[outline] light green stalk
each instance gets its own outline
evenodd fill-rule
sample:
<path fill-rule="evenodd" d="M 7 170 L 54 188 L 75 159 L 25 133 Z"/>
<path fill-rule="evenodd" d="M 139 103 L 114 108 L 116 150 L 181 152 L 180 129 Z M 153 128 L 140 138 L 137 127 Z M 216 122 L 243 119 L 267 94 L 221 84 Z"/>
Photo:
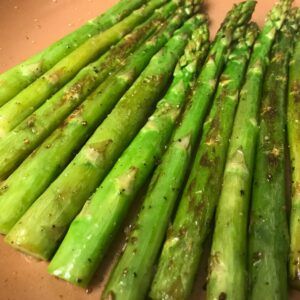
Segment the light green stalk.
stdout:
<path fill-rule="evenodd" d="M 162 244 L 171 213 L 185 177 L 198 132 L 198 116 L 192 108 L 192 104 L 188 103 L 187 109 L 181 117 L 180 122 L 174 133 L 170 144 L 159 166 L 155 171 L 144 199 L 142 209 L 139 214 L 130 234 L 126 239 L 127 241 L 126 248 L 111 275 L 102 297 L 104 299 L 108 299 L 113 296 L 117 299 L 140 299 L 144 297 L 150 285 L 154 270 L 154 264 Z M 207 24 L 203 24 L 194 34 L 193 39 L 198 42 L 191 42 L 191 46 L 199 48 L 199 53 L 193 54 L 189 60 L 196 55 L 205 56 L 209 46 L 209 36 Z M 178 75 L 180 80 L 186 79 L 185 68 Z M 192 90 L 194 87 L 195 79 L 191 83 Z M 185 66 L 189 72 L 190 65 Z M 191 63 L 196 66 L 195 62 Z"/>
<path fill-rule="evenodd" d="M 290 252 L 289 275 L 292 284 L 295 288 L 300 289 L 300 72 L 299 74 L 300 66 L 300 37 L 299 26 L 295 41 L 295 48 L 290 62 L 288 96 L 288 132 L 289 148 L 292 170 L 292 193 L 290 221 Z M 298 24 L 300 24 L 300 19 L 298 16 Z"/>
<path fill-rule="evenodd" d="M 178 59 L 182 54 L 187 41 L 187 34 L 191 31 L 189 22 L 173 36 L 161 51 L 154 56 L 145 70 L 137 80 L 121 99 L 115 108 L 100 126 L 73 160 L 61 174 L 38 199 L 12 229 L 6 237 L 6 241 L 16 248 L 43 259 L 49 259 L 53 254 L 67 230 L 70 223 L 79 212 L 88 198 L 95 190 L 123 151 L 134 137 L 145 122 L 155 104 L 162 94 L 168 83 Z"/>
<path fill-rule="evenodd" d="M 197 68 L 199 41 L 198 29 L 186 49 L 185 54 L 180 60 L 174 75 L 174 79 L 166 95 L 159 103 L 155 112 L 120 158 L 91 199 L 85 205 L 82 211 L 73 221 L 63 242 L 49 266 L 50 273 L 73 283 L 81 285 L 87 285 L 102 259 L 128 211 L 139 190 L 145 183 L 156 163 L 160 159 L 184 104 L 190 86 L 190 82 L 194 76 Z M 127 294 L 118 295 L 114 293 L 115 299 L 142 299 L 147 290 L 147 286 L 139 286 L 134 293 L 127 285 Z M 189 20 L 191 24 L 191 33 L 202 21 L 202 17 Z"/>
<path fill-rule="evenodd" d="M 110 77 L 92 93 L 60 127 L 35 151 L 31 154 L 11 176 L 1 184 L 0 203 L 0 233 L 7 233 L 12 227 L 22 216 L 30 206 L 34 202 L 56 177 L 62 171 L 72 158 L 77 149 L 80 149 L 83 144 L 105 117 L 150 61 L 151 57 L 167 42 L 186 16 L 182 9 L 169 23 L 143 45 L 125 61 L 126 65 L 118 72 Z"/>
<path fill-rule="evenodd" d="M 59 61 L 69 54 L 90 38 L 98 33 L 106 30 L 110 27 L 117 23 L 130 14 L 134 10 L 138 8 L 148 1 L 145 0 L 122 0 L 105 13 L 89 21 L 78 29 L 64 37 L 40 52 L 28 59 L 5 72 L 0 75 L 0 107 L 14 97 L 31 83 L 52 67 Z"/>
<path fill-rule="evenodd" d="M 6 104 L 0 108 L 0 138 L 4 136 L 21 122 L 42 104 L 61 87 L 75 76 L 78 71 L 105 52 L 110 46 L 114 44 L 138 25 L 147 19 L 153 12 L 157 8 L 168 0 L 151 0 L 144 6 L 134 12 L 123 20 L 107 30 L 96 35 L 89 39 L 68 55 L 61 60 L 44 74 L 17 95 Z"/>
<path fill-rule="evenodd" d="M 280 1 L 271 11 L 268 16 L 265 24 L 255 44 L 246 76 L 246 80 L 241 91 L 239 104 L 230 141 L 224 175 L 222 188 L 216 215 L 216 221 L 211 252 L 208 287 L 207 294 L 207 299 L 246 299 L 247 287 L 247 236 L 248 214 L 249 198 L 250 194 L 254 159 L 258 129 L 257 123 L 261 96 L 262 86 L 265 70 L 268 64 L 269 53 L 273 43 L 276 33 L 280 28 L 285 19 L 290 5 L 290 1 Z"/>
<path fill-rule="evenodd" d="M 239 90 L 243 82 L 247 64 L 258 30 L 256 24 L 250 24 L 246 34 L 240 38 L 229 56 L 225 69 L 220 78 L 218 87 L 211 110 L 203 129 L 203 133 L 193 166 L 183 193 L 175 219 L 170 229 L 160 257 L 157 272 L 154 279 L 150 295 L 151 299 L 188 299 L 192 288 L 203 250 L 204 241 L 211 227 L 211 223 L 218 196 L 219 183 L 222 178 L 229 138 L 231 133 L 235 113 L 238 100 Z M 202 125 L 205 115 L 198 121 Z"/>
<path fill-rule="evenodd" d="M 143 46 L 142 50 L 135 54 L 133 58 L 128 58 L 129 54 L 140 46 L 155 30 L 155 28 L 165 25 L 170 15 L 174 13 L 179 4 L 177 0 L 173 0 L 161 8 L 156 11 L 150 19 L 127 36 L 97 61 L 89 65 L 79 72 L 77 76 L 32 114 L 22 122 L 4 138 L 0 142 L 0 179 L 4 179 L 52 132 L 91 92 L 95 88 L 108 77 L 106 84 L 103 86 L 109 85 L 108 82 L 113 82 L 117 85 L 116 80 L 120 81 L 122 88 L 115 91 L 124 91 L 124 88 L 129 86 L 143 69 L 152 57 L 167 41 L 174 31 L 181 23 L 180 18 L 176 18 L 169 26 L 167 30 L 160 32 L 160 38 L 155 37 Z M 118 69 L 127 64 L 132 65 L 125 68 L 128 75 L 123 79 L 114 74 Z M 120 92 L 116 92 L 111 95 L 110 109 L 121 96 Z M 103 92 L 104 88 L 102 85 L 91 97 L 100 97 Z M 109 110 L 103 108 L 102 118 L 99 116 L 99 122 L 103 117 L 105 112 L 109 112 Z M 92 105 L 96 105 L 99 101 L 94 101 Z"/>

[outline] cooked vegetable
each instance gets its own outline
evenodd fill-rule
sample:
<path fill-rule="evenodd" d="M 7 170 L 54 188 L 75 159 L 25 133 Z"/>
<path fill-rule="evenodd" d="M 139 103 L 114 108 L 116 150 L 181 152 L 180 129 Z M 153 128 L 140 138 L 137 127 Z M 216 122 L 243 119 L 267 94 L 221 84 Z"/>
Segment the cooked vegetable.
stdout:
<path fill-rule="evenodd" d="M 290 222 L 290 236 L 291 240 L 290 245 L 290 254 L 289 273 L 292 284 L 295 288 L 300 289 L 300 72 L 299 74 L 300 66 L 300 33 L 299 28 L 296 36 L 295 34 L 295 46 L 293 54 L 291 58 L 289 74 L 288 101 L 288 132 L 289 148 L 292 170 L 292 194 Z M 297 23 L 300 24 L 300 19 L 299 15 L 300 9 L 298 9 Z"/>
<path fill-rule="evenodd" d="M 154 113 L 129 146 L 102 183 L 96 192 L 85 205 L 82 211 L 73 221 L 65 238 L 49 266 L 50 273 L 76 284 L 87 285 L 120 226 L 137 193 L 150 175 L 155 165 L 156 161 L 160 159 L 184 104 L 190 86 L 190 82 L 196 71 L 199 52 L 194 48 L 198 49 L 199 37 L 197 25 L 204 20 L 202 16 L 197 16 L 190 20 L 191 31 L 197 30 L 192 40 L 188 45 L 184 55 L 177 65 L 173 81 L 166 95 L 159 103 Z M 143 291 L 137 290 L 135 295 L 118 295 L 114 292 L 114 297 L 120 297 L 121 300 L 142 298 L 146 291 L 144 287 Z"/>
<path fill-rule="evenodd" d="M 78 29 L 51 45 L 47 48 L 35 55 L 16 66 L 1 74 L 0 75 L 0 107 L 19 93 L 23 89 L 52 67 L 59 61 L 90 38 L 98 33 L 106 30 L 126 17 L 134 10 L 138 8 L 148 1 L 146 0 L 122 0 L 105 13 L 89 21 Z"/>
<path fill-rule="evenodd" d="M 265 70 L 268 64 L 269 53 L 273 43 L 276 33 L 280 28 L 285 19 L 291 2 L 283 0 L 273 7 L 268 16 L 265 24 L 255 44 L 246 76 L 246 80 L 241 91 L 239 104 L 230 141 L 220 198 L 217 210 L 210 261 L 209 278 L 207 292 L 207 299 L 246 299 L 247 287 L 247 238 L 248 210 L 254 159 L 258 129 L 258 115 L 260 103 L 262 86 Z"/>
<path fill-rule="evenodd" d="M 257 34 L 257 27 L 253 23 L 247 31 L 246 35 L 240 38 L 229 57 L 226 67 L 220 79 L 212 109 L 204 126 L 203 135 L 186 185 L 173 223 L 168 233 L 158 265 L 158 269 L 154 279 L 150 295 L 152 299 L 188 299 L 192 288 L 202 253 L 204 241 L 211 227 L 211 221 L 216 203 L 220 180 L 222 176 L 227 147 L 238 99 L 238 93 L 243 80 L 252 46 Z M 197 122 L 198 126 L 196 134 L 200 132 L 205 116 L 204 98 L 196 97 L 194 101 L 201 100 L 197 114 Z M 245 4 L 248 17 L 244 21 L 249 20 L 254 2 Z M 219 50 L 219 42 L 216 42 L 213 49 Z M 218 63 L 224 64 L 224 57 L 216 55 L 222 59 Z M 213 85 L 209 95 L 212 96 L 213 90 Z M 213 64 L 207 64 L 209 68 Z M 209 99 L 206 101 L 208 106 Z"/>
<path fill-rule="evenodd" d="M 7 234 L 5 241 L 16 249 L 42 260 L 52 260 L 48 268 L 50 274 L 81 287 L 86 287 L 102 262 L 127 217 L 133 218 L 130 211 L 143 187 L 147 189 L 141 200 L 140 212 L 125 232 L 125 242 L 101 297 L 106 300 L 135 300 L 147 298 L 155 300 L 182 300 L 190 298 L 208 235 L 213 231 L 206 290 L 207 300 L 288 299 L 288 279 L 293 287 L 300 290 L 300 26 L 300 7 L 291 8 L 292 0 L 278 0 L 267 16 L 262 31 L 250 20 L 256 4 L 256 0 L 246 0 L 235 5 L 227 14 L 210 46 L 207 16 L 199 14 L 204 0 L 121 0 L 114 7 L 42 51 L 0 75 L 0 233 Z"/>
<path fill-rule="evenodd" d="M 38 199 L 12 229 L 6 237 L 6 241 L 16 248 L 43 259 L 49 259 L 53 254 L 67 230 L 70 223 L 79 212 L 87 199 L 92 194 L 123 151 L 143 125 L 155 104 L 160 97 L 167 85 L 178 59 L 182 55 L 187 41 L 187 37 L 193 27 L 190 23 L 186 23 L 168 42 L 163 49 L 154 56 L 146 69 L 121 99 L 112 112 L 98 128 L 78 154 L 62 173 Z"/>
<path fill-rule="evenodd" d="M 143 203 L 142 210 L 141 210 L 129 236 L 126 238 L 127 242 L 126 247 L 109 280 L 102 298 L 107 299 L 113 295 L 117 299 L 139 299 L 145 296 L 153 275 L 155 261 L 161 246 L 171 212 L 185 176 L 199 128 L 197 120 L 198 114 L 192 108 L 192 103 L 188 103 L 187 107 L 173 136 L 170 144 L 166 153 L 162 158 L 162 161 L 153 176 Z M 208 29 L 206 23 L 194 33 L 193 38 L 196 42 L 191 42 L 190 52 L 196 46 L 197 51 L 197 55 L 205 56 L 208 49 Z M 187 58 L 187 62 L 190 61 L 182 70 L 175 73 L 175 78 L 178 78 L 179 82 L 185 78 L 185 74 L 191 67 L 196 67 L 196 63 L 192 60 L 196 53 L 192 52 Z M 182 57 L 183 63 L 185 63 L 186 58 Z M 191 82 L 192 90 L 195 84 Z"/>
<path fill-rule="evenodd" d="M 146 20 L 152 14 L 155 9 L 168 0 L 151 0 L 144 6 L 134 12 L 123 20 L 107 30 L 96 35 L 89 39 L 68 55 L 61 60 L 44 74 L 4 105 L 0 109 L 0 138 L 3 137 L 42 104 L 53 94 L 66 83 L 74 77 L 79 70 L 105 52 L 108 48 L 134 29 L 138 25 Z"/>
<path fill-rule="evenodd" d="M 160 32 L 160 38 L 154 38 L 148 43 L 135 55 L 133 59 L 127 57 L 136 49 L 155 31 L 155 27 L 159 28 L 169 22 L 168 17 L 173 14 L 178 5 L 175 0 L 170 2 L 155 12 L 150 19 L 127 36 L 123 40 L 95 62 L 82 69 L 74 79 L 52 97 L 43 105 L 21 123 L 4 138 L 0 142 L 0 179 L 5 179 L 22 161 L 31 152 L 89 95 L 96 87 L 106 79 L 106 82 L 115 81 L 117 76 L 113 74 L 123 66 L 129 63 L 132 67 L 127 67 L 126 71 L 130 76 L 126 76 L 125 80 L 118 78 L 121 82 L 122 86 L 129 86 L 126 82 L 132 82 L 143 69 L 149 61 L 154 53 L 158 51 L 167 41 L 177 27 L 182 23 L 179 17 L 169 24 L 166 32 Z M 111 94 L 111 108 L 118 98 L 119 93 Z M 94 98 L 97 93 L 101 94 L 104 86 L 109 84 L 105 83 L 90 98 Z M 133 64 L 137 65 L 135 70 Z M 131 60 L 130 64 L 127 59 Z"/>
<path fill-rule="evenodd" d="M 17 170 L 6 180 L 1 185 L 2 191 L 0 194 L 0 233 L 7 233 L 12 227 L 22 216 L 30 206 L 34 202 L 71 160 L 75 151 L 80 148 L 87 139 L 106 116 L 109 112 L 147 65 L 154 54 L 165 44 L 185 18 L 185 14 L 182 10 L 164 27 L 155 35 L 145 43 L 135 52 L 123 62 L 125 65 L 120 71 L 112 75 L 91 94 L 47 140 L 26 159 Z M 35 127 L 35 132 L 19 137 L 19 144 L 24 145 L 24 138 L 31 142 L 26 144 L 21 149 L 28 150 L 41 133 L 46 126 Z M 11 142 L 7 141 L 6 146 L 3 150 L 8 149 L 7 155 L 3 156 L 3 166 L 8 165 L 8 158 L 17 158 L 10 153 L 19 149 Z M 54 115 L 43 111 L 41 114 L 35 113 L 35 120 L 40 120 L 41 123 L 47 123 L 46 119 L 48 119 Z M 11 134 L 12 140 L 17 140 L 17 134 Z M 112 56 L 108 62 L 112 59 L 118 59 Z M 169 9 L 165 13 L 169 13 Z"/>
<path fill-rule="evenodd" d="M 252 193 L 252 202 L 249 243 L 249 247 L 250 299 L 256 300 L 263 299 L 287 299 L 287 269 L 289 241 L 287 220 L 286 203 L 285 156 L 286 95 L 288 79 L 288 69 L 289 59 L 293 43 L 294 26 L 296 21 L 293 16 L 288 19 L 276 39 L 272 50 L 270 64 L 267 70 L 264 82 L 262 102 L 260 112 L 260 129 L 256 153 L 253 188 Z"/>

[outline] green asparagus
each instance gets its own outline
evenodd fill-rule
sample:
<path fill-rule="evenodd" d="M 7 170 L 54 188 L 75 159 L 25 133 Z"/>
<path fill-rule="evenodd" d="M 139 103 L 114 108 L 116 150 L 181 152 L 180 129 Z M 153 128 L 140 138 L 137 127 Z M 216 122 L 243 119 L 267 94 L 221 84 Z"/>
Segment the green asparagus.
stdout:
<path fill-rule="evenodd" d="M 299 72 L 300 68 L 300 34 L 299 27 L 295 40 L 295 46 L 293 54 L 291 58 L 289 76 L 289 84 L 288 91 L 289 89 L 288 102 L 288 131 L 289 149 L 292 168 L 292 203 L 290 219 L 290 252 L 289 275 L 292 284 L 295 288 L 300 289 L 300 154 L 299 156 L 300 150 L 300 76 Z M 298 24 L 300 24 L 300 18 L 298 17 Z"/>
<path fill-rule="evenodd" d="M 80 213 L 72 223 L 65 238 L 49 266 L 50 273 L 77 285 L 86 286 L 97 268 L 127 213 L 138 191 L 148 178 L 156 163 L 160 158 L 171 135 L 173 128 L 183 106 L 190 86 L 190 82 L 197 69 L 199 35 L 197 30 L 184 55 L 177 66 L 173 82 L 164 98 L 159 102 L 156 110 L 104 180 L 98 190 L 85 205 Z M 137 291 L 135 295 L 121 295 L 120 300 L 142 298 L 146 291 L 145 287 L 143 292 Z M 190 20 L 192 32 L 203 18 L 197 16 Z"/>
<path fill-rule="evenodd" d="M 81 27 L 53 44 L 39 53 L 0 75 L 0 106 L 6 103 L 23 89 L 56 64 L 60 60 L 66 56 L 92 36 L 107 29 L 120 21 L 134 10 L 138 8 L 148 1 L 145 0 L 122 0 L 105 13 L 89 21 Z"/>
<path fill-rule="evenodd" d="M 207 294 L 207 299 L 246 299 L 247 285 L 246 275 L 247 273 L 247 238 L 248 210 L 254 159 L 258 129 L 257 125 L 262 86 L 265 70 L 268 64 L 269 53 L 276 33 L 281 27 L 285 19 L 291 2 L 283 0 L 276 4 L 269 14 L 265 24 L 255 44 L 246 76 L 246 80 L 240 94 L 240 100 L 234 124 L 229 147 L 219 202 L 216 215 L 216 221 L 213 238 L 210 261 Z"/>
<path fill-rule="evenodd" d="M 72 154 L 79 149 L 116 103 L 143 70 L 152 57 L 172 35 L 174 31 L 182 22 L 186 15 L 182 9 L 169 23 L 166 27 L 161 29 L 159 33 L 149 40 L 134 53 L 130 56 L 126 62 L 126 66 L 114 75 L 109 78 L 93 92 L 62 125 L 34 152 L 25 161 L 7 180 L 3 181 L 0 187 L 3 190 L 0 194 L 0 233 L 7 233 L 26 211 L 30 206 L 40 195 L 63 169 L 72 158 Z"/>
<path fill-rule="evenodd" d="M 121 99 L 115 108 L 99 127 L 81 150 L 63 172 L 37 200 L 6 236 L 6 241 L 16 248 L 42 259 L 49 259 L 53 254 L 71 222 L 81 209 L 88 197 L 92 194 L 123 151 L 144 123 L 151 110 L 163 92 L 168 83 L 178 59 L 182 54 L 187 41 L 187 33 L 191 32 L 189 22 L 179 30 L 168 42 L 163 49 L 154 56 L 145 70 L 137 80 Z"/>
<path fill-rule="evenodd" d="M 198 131 L 197 115 L 193 114 L 191 109 L 191 104 L 189 104 L 181 119 L 166 153 L 163 157 L 160 165 L 156 170 L 153 176 L 143 203 L 143 208 L 140 212 L 130 234 L 127 238 L 127 242 L 126 247 L 110 278 L 103 295 L 103 299 L 109 299 L 112 295 L 117 299 L 139 299 L 144 298 L 152 278 L 154 265 L 157 255 L 162 243 L 171 212 L 185 176 Z M 196 55 L 200 55 L 200 58 L 205 57 L 209 44 L 209 36 L 207 24 L 203 24 L 193 35 L 192 40 L 196 39 L 197 43 L 191 42 L 192 47 L 187 54 L 187 58 L 191 61 L 194 68 L 196 67 L 193 57 L 195 56 L 193 48 L 198 49 Z M 190 71 L 190 65 L 184 62 L 184 68 L 177 74 L 179 81 L 185 80 L 185 73 Z M 193 90 L 195 79 L 190 83 Z"/>
<path fill-rule="evenodd" d="M 281 31 L 277 36 L 272 50 L 271 59 L 264 82 L 262 102 L 260 112 L 260 129 L 256 154 L 253 189 L 249 243 L 249 267 L 250 277 L 249 298 L 254 300 L 275 299 L 287 299 L 287 268 L 289 243 L 286 206 L 285 171 L 285 119 L 286 93 L 288 78 L 288 68 L 289 58 L 292 46 L 295 19 L 291 17 L 287 21 Z"/>
<path fill-rule="evenodd" d="M 240 38 L 230 54 L 224 71 L 221 76 L 211 111 L 204 125 L 202 136 L 193 166 L 183 193 L 175 219 L 168 233 L 159 262 L 157 272 L 154 279 L 150 295 L 151 299 L 187 299 L 191 291 L 203 250 L 203 245 L 210 227 L 218 195 L 219 183 L 222 177 L 229 137 L 231 133 L 235 112 L 238 101 L 238 93 L 243 81 L 251 51 L 258 30 L 256 24 L 250 24 L 246 34 Z M 197 116 L 199 125 L 201 127 L 205 115 L 197 113 L 202 117 Z"/>
<path fill-rule="evenodd" d="M 153 12 L 156 8 L 168 1 L 166 0 L 151 0 L 146 5 L 135 11 L 129 16 L 109 29 L 96 35 L 89 39 L 46 72 L 46 73 L 31 84 L 12 99 L 0 108 L 0 138 L 4 136 L 42 104 L 44 103 L 46 99 L 57 91 L 64 84 L 74 77 L 79 70 L 90 62 L 94 60 L 107 50 L 110 46 L 114 44 L 135 27 L 147 19 Z"/>
<path fill-rule="evenodd" d="M 177 0 L 173 0 L 155 12 L 153 16 L 144 24 L 127 36 L 115 47 L 109 51 L 97 61 L 84 68 L 73 80 L 51 98 L 31 115 L 21 123 L 4 138 L 0 142 L 0 179 L 4 179 L 22 162 L 24 158 L 36 148 L 64 119 L 77 106 L 81 103 L 90 92 L 106 78 L 110 75 L 107 81 L 111 82 L 115 78 L 112 74 L 121 67 L 129 63 L 127 58 L 132 51 L 142 44 L 147 37 L 152 34 L 155 28 L 165 24 L 169 16 L 174 13 L 179 4 Z M 129 75 L 124 79 L 122 75 L 117 81 L 121 81 L 122 87 L 121 92 L 127 86 L 129 86 L 146 65 L 149 61 L 153 54 L 157 52 L 168 39 L 176 28 L 182 23 L 178 18 L 172 22 L 166 32 L 161 32 L 159 37 L 155 37 L 144 46 L 130 61 L 131 67 L 127 67 L 125 72 Z M 109 96 L 111 99 L 111 106 L 116 102 L 118 93 Z M 101 95 L 104 88 L 100 88 L 93 94 L 92 99 L 98 94 Z M 92 105 L 97 105 L 98 101 L 93 101 Z"/>

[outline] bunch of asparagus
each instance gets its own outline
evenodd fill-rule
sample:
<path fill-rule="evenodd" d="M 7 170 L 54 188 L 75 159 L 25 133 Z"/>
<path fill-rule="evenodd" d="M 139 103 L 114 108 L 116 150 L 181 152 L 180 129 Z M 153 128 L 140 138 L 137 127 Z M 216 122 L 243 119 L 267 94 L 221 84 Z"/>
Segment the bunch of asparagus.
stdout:
<path fill-rule="evenodd" d="M 147 190 L 140 204 L 140 210 L 127 234 L 125 244 L 103 292 L 102 299 L 190 299 L 207 237 L 213 232 L 208 274 L 207 299 L 287 299 L 289 278 L 294 287 L 300 288 L 300 71 L 300 8 L 291 8 L 291 0 L 281 0 L 272 8 L 261 31 L 251 20 L 256 1 L 249 0 L 236 4 L 227 14 L 213 42 L 209 42 L 208 18 L 201 10 L 201 1 L 187 0 L 122 0 L 113 8 L 28 60 L 0 75 L 0 233 L 6 234 L 5 241 L 18 250 L 43 260 L 51 260 L 48 270 L 50 274 L 83 287 L 88 285 L 128 216 L 134 202 L 140 198 L 140 191 Z M 291 213 L 288 207 L 289 173 L 291 173 Z M 287 227 L 290 216 L 290 233 Z"/>

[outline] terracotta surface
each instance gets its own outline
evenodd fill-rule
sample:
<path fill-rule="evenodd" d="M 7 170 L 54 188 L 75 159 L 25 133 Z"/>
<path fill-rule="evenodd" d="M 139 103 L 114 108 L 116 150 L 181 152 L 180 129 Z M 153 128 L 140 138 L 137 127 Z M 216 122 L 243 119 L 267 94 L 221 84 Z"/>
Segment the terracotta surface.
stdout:
<path fill-rule="evenodd" d="M 25 59 L 81 25 L 87 20 L 99 14 L 118 1 L 115 0 L 0 0 L 0 73 Z M 36 300 L 41 299 L 46 300 L 63 299 L 67 300 L 92 299 L 99 299 L 102 287 L 118 251 L 122 245 L 124 235 L 120 234 L 112 250 L 99 270 L 90 290 L 86 291 L 49 276 L 46 271 L 47 264 L 43 262 L 38 262 L 13 250 L 6 245 L 0 236 L 0 300 Z M 214 35 L 222 19 L 235 1 L 231 0 L 208 0 L 206 6 L 211 22 L 211 31 Z M 256 11 L 253 19 L 262 25 L 266 12 L 273 6 L 274 0 L 258 0 Z M 203 293 L 204 275 L 202 271 L 206 269 L 205 262 L 199 273 L 192 299 L 199 298 Z M 300 299 L 300 293 L 291 290 L 289 299 Z M 127 225 L 131 222 L 132 216 L 127 219 Z M 300 5 L 300 0 L 296 0 L 295 4 Z"/>

